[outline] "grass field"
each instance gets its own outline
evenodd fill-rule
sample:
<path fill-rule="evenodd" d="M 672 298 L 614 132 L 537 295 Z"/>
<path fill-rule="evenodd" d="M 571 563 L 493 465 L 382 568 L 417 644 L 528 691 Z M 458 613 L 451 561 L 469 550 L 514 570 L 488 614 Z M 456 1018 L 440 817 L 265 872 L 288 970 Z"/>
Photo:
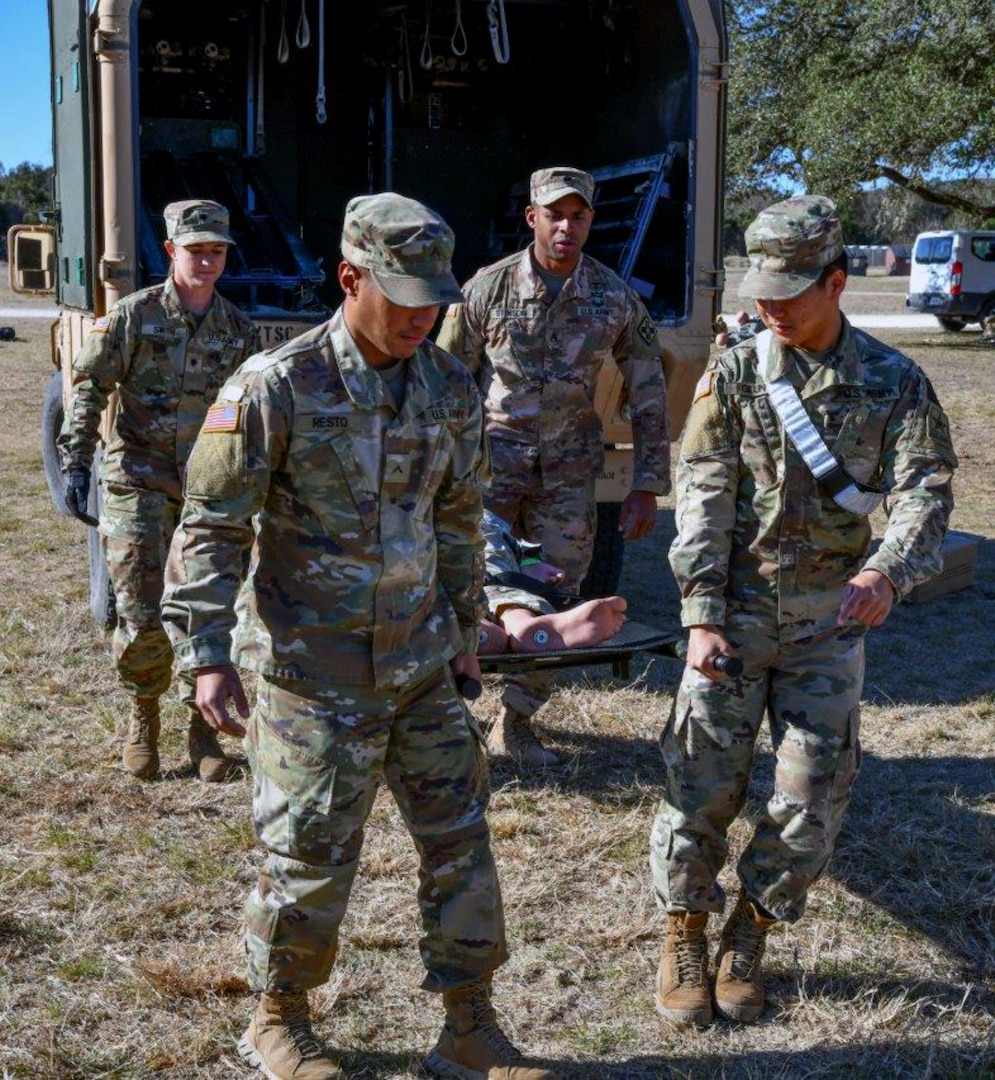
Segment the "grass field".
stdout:
<path fill-rule="evenodd" d="M 563 680 L 543 722 L 552 741 L 570 755 L 570 767 L 555 775 L 521 777 L 497 768 L 491 818 L 514 956 L 496 979 L 498 1005 L 510 1035 L 573 1080 L 675 1078 L 992 1078 L 995 1074 L 995 770 L 993 766 L 995 573 L 995 353 L 973 345 L 975 336 L 904 332 L 886 338 L 924 364 L 948 410 L 961 460 L 954 527 L 981 537 L 977 587 L 923 606 L 901 605 L 870 641 L 861 776 L 833 863 L 811 894 L 808 916 L 794 928 L 772 933 L 769 950 L 770 1002 L 760 1024 L 687 1032 L 667 1027 L 655 1014 L 651 994 L 662 930 L 647 872 L 648 833 L 663 779 L 656 739 L 669 708 L 678 666 L 661 658 L 633 665 L 631 681 L 612 683 L 602 668 Z M 84 527 L 53 513 L 40 462 L 38 416 L 49 365 L 46 321 L 14 320 L 18 341 L 0 343 L 3 420 L 0 435 L 0 1073 L 6 1078 L 218 1078 L 246 1075 L 233 1048 L 250 1012 L 239 941 L 241 905 L 259 864 L 249 821 L 250 787 L 247 778 L 214 788 L 198 783 L 185 762 L 178 704 L 168 707 L 162 780 L 142 785 L 121 772 L 116 736 L 127 702 L 115 686 L 107 639 L 92 626 L 86 607 L 86 540 Z M 414 1078 L 439 1029 L 439 1003 L 419 991 L 414 853 L 392 804 L 383 796 L 375 806 L 337 968 L 329 984 L 314 995 L 320 1035 L 344 1052 L 348 1076 Z M 664 557 L 672 532 L 671 502 L 663 501 L 655 536 L 629 549 L 623 583 L 635 619 L 674 627 L 677 594 Z M 773 769 L 769 742 L 761 742 L 750 801 L 731 838 L 739 851 L 763 802 Z M 497 697 L 490 686 L 478 706 L 484 719 L 496 715 Z"/>

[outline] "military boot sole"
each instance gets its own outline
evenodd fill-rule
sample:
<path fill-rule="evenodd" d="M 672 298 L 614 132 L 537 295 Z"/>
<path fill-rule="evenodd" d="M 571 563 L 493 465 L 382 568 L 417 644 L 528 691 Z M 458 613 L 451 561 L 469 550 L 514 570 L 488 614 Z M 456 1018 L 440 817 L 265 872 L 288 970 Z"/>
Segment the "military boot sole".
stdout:
<path fill-rule="evenodd" d="M 248 1031 L 242 1035 L 237 1044 L 237 1051 L 241 1059 L 248 1065 L 256 1069 L 269 1080 L 289 1080 L 287 1074 L 279 1074 L 270 1069 L 254 1044 L 250 1039 Z M 327 1080 L 336 1080 L 342 1076 L 341 1071 L 336 1067 L 330 1066 L 324 1075 Z"/>
<path fill-rule="evenodd" d="M 743 1023 L 755 1022 L 762 1014 L 764 1006 L 763 1001 L 758 1005 L 753 1005 L 723 1001 L 716 988 L 716 1007 L 719 1013 L 728 1020 Z"/>
<path fill-rule="evenodd" d="M 514 750 L 507 747 L 505 740 L 501 737 L 490 737 L 487 741 L 487 752 L 492 757 L 507 757 L 515 764 L 521 768 L 530 769 L 540 769 L 547 768 L 552 769 L 563 768 L 567 763 L 567 758 L 541 745 L 528 747 L 524 750 Z"/>
<path fill-rule="evenodd" d="M 140 765 L 134 765 L 128 762 L 127 755 L 122 755 L 122 763 L 126 770 L 133 776 L 141 780 L 151 780 L 157 778 L 160 773 L 160 760 L 157 756 L 148 762 Z"/>
<path fill-rule="evenodd" d="M 193 762 L 195 768 L 201 781 L 207 783 L 220 783 L 226 781 L 232 775 L 235 765 L 230 759 L 202 759 L 198 762 Z"/>
<path fill-rule="evenodd" d="M 493 1065 L 486 1073 L 460 1064 L 444 1056 L 438 1050 L 434 1050 L 425 1058 L 425 1067 L 430 1074 L 444 1080 L 533 1080 L 533 1078 L 547 1078 L 555 1080 L 555 1074 L 529 1065 Z"/>
<path fill-rule="evenodd" d="M 249 1039 L 248 1034 L 244 1034 L 240 1039 L 237 1045 L 237 1051 L 241 1059 L 250 1066 L 258 1070 L 270 1080 L 284 1080 L 269 1069 L 253 1044 Z"/>
<path fill-rule="evenodd" d="M 660 997 L 657 993 L 654 999 L 656 1010 L 663 1019 L 677 1026 L 685 1026 L 706 1027 L 711 1026 L 714 1020 L 713 1010 L 710 1005 L 707 1009 L 702 1007 L 687 1009 L 665 1006 Z"/>
<path fill-rule="evenodd" d="M 451 1080 L 487 1080 L 487 1074 L 478 1071 L 461 1065 L 445 1057 L 437 1051 L 433 1050 L 425 1060 L 426 1069 L 434 1076 Z"/>

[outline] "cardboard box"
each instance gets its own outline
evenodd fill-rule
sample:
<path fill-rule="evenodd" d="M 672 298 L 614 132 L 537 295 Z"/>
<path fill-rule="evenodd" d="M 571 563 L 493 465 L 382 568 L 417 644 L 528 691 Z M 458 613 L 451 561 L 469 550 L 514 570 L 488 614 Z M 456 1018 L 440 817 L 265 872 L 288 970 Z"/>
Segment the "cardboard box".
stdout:
<path fill-rule="evenodd" d="M 973 586 L 975 582 L 975 573 L 978 549 L 978 537 L 969 534 L 957 532 L 948 532 L 943 545 L 942 552 L 943 569 L 938 575 L 914 587 L 906 598 L 910 602 L 917 603 L 930 601 L 940 596 Z"/>

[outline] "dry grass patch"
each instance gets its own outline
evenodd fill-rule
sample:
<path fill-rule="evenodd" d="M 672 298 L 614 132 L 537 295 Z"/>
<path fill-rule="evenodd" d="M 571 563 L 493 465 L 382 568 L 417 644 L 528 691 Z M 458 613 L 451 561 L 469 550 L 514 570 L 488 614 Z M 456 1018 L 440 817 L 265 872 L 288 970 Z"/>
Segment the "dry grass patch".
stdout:
<path fill-rule="evenodd" d="M 670 706 L 678 665 L 663 659 L 637 659 L 627 683 L 612 682 L 605 667 L 563 677 L 542 723 L 570 762 L 555 774 L 520 776 L 500 764 L 494 769 L 491 821 L 514 953 L 496 981 L 498 1005 L 510 1034 L 573 1080 L 685 1080 L 711 1078 L 891 1077 L 980 1078 L 995 1076 L 995 777 L 992 760 L 995 690 L 991 670 L 995 559 L 994 355 L 971 346 L 968 335 L 905 333 L 887 336 L 924 363 L 951 415 L 961 460 L 955 527 L 983 536 L 977 589 L 922 606 L 901 605 L 885 630 L 871 636 L 864 716 L 864 768 L 836 855 L 799 925 L 771 935 L 771 1001 L 762 1023 L 749 1028 L 720 1023 L 706 1033 L 676 1031 L 659 1021 L 650 996 L 662 929 L 647 877 L 648 835 L 663 777 L 656 739 Z M 41 470 L 37 419 L 48 368 L 46 323 L 25 319 L 16 322 L 19 341 L 0 344 L 5 406 L 0 435 L 0 868 L 0 1076 L 23 1080 L 209 1080 L 246 1075 L 233 1049 L 249 1012 L 240 940 L 241 906 L 259 865 L 249 822 L 250 787 L 246 777 L 214 788 L 197 783 L 185 759 L 183 709 L 173 700 L 165 707 L 164 779 L 141 785 L 119 769 L 117 735 L 128 704 L 115 685 L 107 642 L 86 613 L 86 543 L 83 527 L 53 513 Z M 391 800 L 381 792 L 370 820 L 363 858 L 332 980 L 314 995 L 319 1031 L 343 1051 L 347 1076 L 414 1078 L 441 1022 L 438 1003 L 419 991 L 416 859 Z M 623 584 L 635 618 L 665 627 L 675 625 L 676 591 L 665 563 L 673 522 L 665 504 L 655 537 L 630 549 Z M 747 809 L 730 836 L 734 855 L 743 849 L 773 767 L 769 742 L 763 739 Z M 484 721 L 498 715 L 497 692 L 488 685 L 476 711 Z"/>

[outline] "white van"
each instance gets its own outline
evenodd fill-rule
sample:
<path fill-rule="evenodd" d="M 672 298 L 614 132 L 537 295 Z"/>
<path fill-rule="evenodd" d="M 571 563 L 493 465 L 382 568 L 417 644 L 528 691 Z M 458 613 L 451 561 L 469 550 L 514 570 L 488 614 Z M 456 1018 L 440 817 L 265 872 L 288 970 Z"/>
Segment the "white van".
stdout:
<path fill-rule="evenodd" d="M 995 231 L 954 230 L 925 232 L 918 235 L 914 245 L 906 307 L 914 311 L 934 314 L 944 330 L 957 331 L 962 329 L 969 323 L 982 323 L 987 316 L 995 315 Z"/>

